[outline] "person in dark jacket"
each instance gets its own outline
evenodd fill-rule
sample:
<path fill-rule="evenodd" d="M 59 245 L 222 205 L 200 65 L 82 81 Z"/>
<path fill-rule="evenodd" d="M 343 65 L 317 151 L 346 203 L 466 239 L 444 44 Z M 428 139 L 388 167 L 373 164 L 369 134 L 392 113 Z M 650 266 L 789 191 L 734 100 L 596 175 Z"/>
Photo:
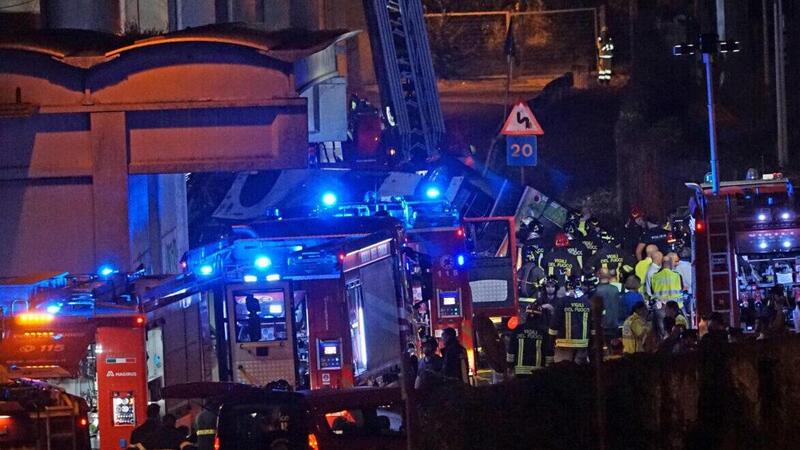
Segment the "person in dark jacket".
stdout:
<path fill-rule="evenodd" d="M 552 362 L 552 350 L 549 344 L 548 323 L 538 302 L 526 306 L 525 322 L 514 330 L 510 340 L 507 355 L 507 361 L 516 377 L 531 375 L 534 371 L 544 367 Z"/>
<path fill-rule="evenodd" d="M 607 269 L 600 269 L 597 273 L 600 283 L 596 290 L 596 295 L 602 298 L 604 310 L 602 320 L 605 341 L 608 345 L 612 339 L 620 338 L 620 327 L 625 318 L 625 313 L 621 305 L 620 293 L 617 287 L 611 284 L 614 275 Z"/>
<path fill-rule="evenodd" d="M 203 406 L 202 410 L 195 420 L 197 439 L 197 448 L 200 450 L 213 450 L 214 446 L 214 439 L 216 434 L 217 418 L 217 412 L 219 406 L 208 400 L 207 400 Z"/>
<path fill-rule="evenodd" d="M 442 380 L 442 375 L 443 359 L 437 354 L 438 344 L 435 338 L 431 337 L 424 341 L 422 345 L 423 351 L 423 356 L 419 361 L 415 384 L 415 389 L 424 389 L 434 385 Z"/>
<path fill-rule="evenodd" d="M 138 446 L 143 447 L 148 450 L 154 449 L 159 447 L 159 436 L 162 426 L 160 416 L 160 407 L 157 403 L 152 403 L 147 406 L 146 413 L 147 417 L 144 423 L 136 428 L 132 431 L 129 444 L 132 446 Z"/>
<path fill-rule="evenodd" d="M 580 275 L 581 271 L 581 267 L 578 259 L 567 250 L 570 244 L 567 234 L 560 233 L 555 237 L 554 248 L 542 259 L 542 267 L 545 271 L 548 277 L 555 277 L 562 284 L 572 277 Z"/>
<path fill-rule="evenodd" d="M 442 373 L 445 378 L 459 381 L 464 383 L 468 383 L 468 367 L 466 351 L 464 347 L 460 344 L 457 338 L 455 329 L 451 328 L 445 328 L 442 333 L 442 337 L 444 341 L 444 346 L 442 350 L 443 358 L 443 362 Z"/>

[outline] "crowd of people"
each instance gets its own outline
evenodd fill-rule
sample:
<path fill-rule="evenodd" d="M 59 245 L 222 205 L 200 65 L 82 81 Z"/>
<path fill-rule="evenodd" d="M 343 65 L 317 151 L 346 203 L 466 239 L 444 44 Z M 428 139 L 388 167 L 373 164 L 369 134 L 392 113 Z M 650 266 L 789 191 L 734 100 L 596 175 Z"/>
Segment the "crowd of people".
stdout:
<path fill-rule="evenodd" d="M 681 352 L 702 345 L 701 341 L 734 341 L 744 338 L 741 330 L 729 329 L 720 313 L 698 318 L 690 316 L 693 291 L 692 280 L 691 251 L 686 227 L 680 222 L 660 226 L 648 221 L 640 209 L 634 207 L 623 229 L 613 234 L 603 229 L 598 221 L 587 212 L 571 214 L 550 245 L 544 239 L 544 225 L 533 217 L 522 221 L 517 235 L 522 263 L 518 273 L 520 302 L 525 305 L 518 325 L 507 333 L 507 360 L 513 374 L 523 376 L 549 364 L 566 361 L 582 364 L 589 362 L 589 340 L 602 339 L 607 359 L 640 352 Z M 753 338 L 765 338 L 785 331 L 786 310 L 795 310 L 798 323 L 795 329 L 800 330 L 800 304 L 792 305 L 778 285 L 763 303 L 747 305 L 757 324 Z M 593 334 L 591 297 L 601 297 L 603 306 L 602 337 Z"/>

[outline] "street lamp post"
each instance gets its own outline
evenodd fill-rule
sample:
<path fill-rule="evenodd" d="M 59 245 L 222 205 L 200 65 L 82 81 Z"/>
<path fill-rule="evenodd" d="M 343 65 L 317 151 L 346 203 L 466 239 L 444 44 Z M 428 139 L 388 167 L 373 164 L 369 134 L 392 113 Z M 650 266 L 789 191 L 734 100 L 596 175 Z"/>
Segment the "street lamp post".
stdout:
<path fill-rule="evenodd" d="M 718 53 L 736 52 L 740 50 L 738 41 L 728 40 L 720 41 L 715 33 L 701 34 L 697 43 L 683 43 L 673 46 L 673 55 L 678 56 L 694 55 L 699 47 L 705 68 L 709 137 L 712 192 L 716 195 L 719 193 L 719 168 L 717 146 L 717 134 L 715 120 L 715 80 L 713 66 L 713 56 Z"/>

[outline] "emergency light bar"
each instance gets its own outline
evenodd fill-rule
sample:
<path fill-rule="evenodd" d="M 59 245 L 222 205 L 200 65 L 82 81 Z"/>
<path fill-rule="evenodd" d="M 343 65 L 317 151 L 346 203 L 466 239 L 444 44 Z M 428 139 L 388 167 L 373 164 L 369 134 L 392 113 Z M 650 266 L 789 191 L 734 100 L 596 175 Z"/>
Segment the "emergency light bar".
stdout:
<path fill-rule="evenodd" d="M 54 320 L 54 316 L 52 314 L 42 313 L 23 313 L 16 316 L 16 320 L 18 324 L 23 325 L 36 325 L 49 324 Z"/>

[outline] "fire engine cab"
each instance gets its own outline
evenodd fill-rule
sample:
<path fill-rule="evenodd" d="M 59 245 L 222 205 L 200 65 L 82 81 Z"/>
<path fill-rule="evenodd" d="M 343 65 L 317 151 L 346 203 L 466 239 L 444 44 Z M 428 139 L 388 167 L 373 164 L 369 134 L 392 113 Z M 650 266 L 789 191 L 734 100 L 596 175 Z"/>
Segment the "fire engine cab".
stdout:
<path fill-rule="evenodd" d="M 771 289 L 782 286 L 788 296 L 800 297 L 800 223 L 798 219 L 796 199 L 791 181 L 779 174 L 769 174 L 760 179 L 722 182 L 718 194 L 714 195 L 710 184 L 686 184 L 695 193 L 689 205 L 694 220 L 693 235 L 696 311 L 699 317 L 715 312 L 722 313 L 732 326 L 740 326 L 746 331 L 754 331 L 759 308 L 766 304 L 766 299 Z"/>

